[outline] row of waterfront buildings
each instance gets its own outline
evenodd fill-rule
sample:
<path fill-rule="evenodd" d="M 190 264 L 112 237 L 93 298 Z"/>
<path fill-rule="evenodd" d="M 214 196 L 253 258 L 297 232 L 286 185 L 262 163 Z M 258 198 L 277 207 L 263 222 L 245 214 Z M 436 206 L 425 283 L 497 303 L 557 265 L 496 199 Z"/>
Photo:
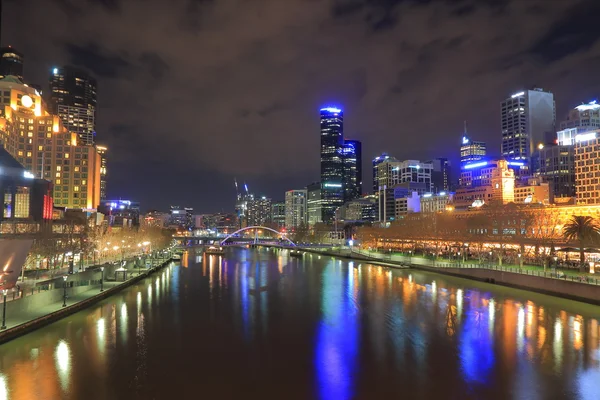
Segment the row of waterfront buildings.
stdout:
<path fill-rule="evenodd" d="M 391 222 L 409 213 L 472 210 L 489 203 L 510 204 L 600 205 L 600 105 L 594 101 L 574 107 L 557 124 L 555 99 L 552 93 L 539 88 L 533 88 L 509 95 L 500 105 L 500 123 L 501 147 L 499 152 L 489 152 L 485 142 L 472 139 L 467 132 L 466 125 L 460 143 L 460 164 L 456 176 L 452 175 L 451 164 L 448 158 L 435 158 L 427 161 L 398 159 L 385 153 L 372 159 L 373 191 L 363 191 L 362 148 L 360 141 L 344 139 L 343 109 L 336 107 L 325 107 L 320 110 L 321 162 L 321 179 L 301 189 L 286 191 L 284 201 L 272 202 L 269 198 L 254 196 L 247 191 L 237 194 L 236 214 L 240 226 L 265 225 L 269 223 L 292 231 L 303 225 L 310 227 L 320 224 Z"/>

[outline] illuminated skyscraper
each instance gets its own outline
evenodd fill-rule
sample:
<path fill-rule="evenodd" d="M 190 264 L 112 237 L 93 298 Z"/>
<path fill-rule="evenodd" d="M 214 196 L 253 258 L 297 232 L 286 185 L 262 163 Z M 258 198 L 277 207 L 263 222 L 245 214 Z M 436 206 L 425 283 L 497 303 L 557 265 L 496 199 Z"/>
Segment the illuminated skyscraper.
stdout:
<path fill-rule="evenodd" d="M 107 147 L 98 145 L 96 147 L 97 151 L 101 158 L 100 181 L 100 199 L 105 201 L 106 197 L 106 190 L 107 168 Z"/>
<path fill-rule="evenodd" d="M 485 158 L 486 154 L 486 143 L 484 142 L 471 140 L 466 134 L 466 131 L 462 138 L 461 151 L 461 168 L 470 163 L 476 162 L 481 160 Z"/>
<path fill-rule="evenodd" d="M 0 91 L 3 95 L 0 104 L 0 141 L 5 149 L 25 167 L 33 176 L 49 180 L 54 183 L 54 204 L 59 207 L 78 208 L 96 208 L 100 201 L 100 156 L 94 147 L 82 144 L 77 135 L 66 130 L 59 117 L 51 114 L 45 109 L 45 105 L 38 91 L 24 84 L 13 76 L 0 79 Z"/>
<path fill-rule="evenodd" d="M 285 193 L 285 228 L 288 230 L 292 230 L 306 224 L 307 222 L 307 190 L 290 190 Z"/>
<path fill-rule="evenodd" d="M 372 162 L 373 184 L 373 194 L 377 194 L 379 190 L 378 169 L 380 164 L 386 161 L 398 161 L 398 160 L 392 157 L 390 157 L 387 153 L 383 153 L 379 156 L 374 158 Z"/>
<path fill-rule="evenodd" d="M 502 156 L 510 161 L 522 161 L 529 165 L 530 159 L 538 145 L 553 142 L 555 137 L 555 104 L 553 94 L 537 87 L 532 90 L 526 90 L 514 94 L 501 103 Z"/>
<path fill-rule="evenodd" d="M 97 87 L 96 80 L 83 70 L 69 66 L 65 66 L 61 68 L 53 68 L 50 78 L 50 106 L 51 110 L 55 115 L 59 115 L 67 129 L 78 134 L 85 144 L 92 145 L 95 139 L 95 124 L 97 100 Z"/>
<path fill-rule="evenodd" d="M 343 145 L 344 181 L 344 203 L 361 197 L 362 193 L 362 149 L 361 142 L 357 140 L 345 140 Z"/>
<path fill-rule="evenodd" d="M 320 110 L 321 152 L 321 171 L 322 221 L 326 223 L 332 222 L 334 218 L 335 210 L 344 204 L 344 169 L 343 150 L 344 146 L 343 129 L 343 110 L 333 107 L 327 107 Z"/>

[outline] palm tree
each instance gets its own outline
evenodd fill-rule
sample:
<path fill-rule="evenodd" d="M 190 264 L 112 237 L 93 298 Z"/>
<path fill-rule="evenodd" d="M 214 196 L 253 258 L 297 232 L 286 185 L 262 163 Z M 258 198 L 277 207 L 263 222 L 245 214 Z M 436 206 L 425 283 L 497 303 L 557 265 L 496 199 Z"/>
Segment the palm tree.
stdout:
<path fill-rule="evenodd" d="M 564 226 L 563 235 L 567 241 L 575 241 L 579 243 L 580 257 L 580 267 L 584 269 L 585 258 L 584 245 L 591 243 L 600 242 L 600 226 L 591 216 L 572 216 L 569 222 Z"/>

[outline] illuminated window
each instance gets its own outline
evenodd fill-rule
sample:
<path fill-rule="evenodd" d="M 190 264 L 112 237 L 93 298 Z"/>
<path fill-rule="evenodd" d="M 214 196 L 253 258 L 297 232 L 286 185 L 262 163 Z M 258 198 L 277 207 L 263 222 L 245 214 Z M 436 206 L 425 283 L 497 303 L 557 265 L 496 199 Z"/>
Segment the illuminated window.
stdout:
<path fill-rule="evenodd" d="M 79 192 L 80 188 L 79 186 L 74 186 L 73 191 L 75 192 Z"/>
<path fill-rule="evenodd" d="M 59 178 L 61 175 L 60 171 L 59 173 L 58 171 L 55 176 L 57 177 L 55 178 Z"/>
<path fill-rule="evenodd" d="M 6 189 L 4 196 L 4 211 L 3 216 L 6 218 L 11 218 L 12 216 L 12 194 L 10 193 L 10 189 Z"/>
<path fill-rule="evenodd" d="M 27 153 L 27 157 L 32 157 L 32 152 L 28 151 Z"/>
<path fill-rule="evenodd" d="M 80 169 L 77 165 L 75 168 L 74 166 L 74 171 L 77 172 L 79 172 Z"/>
<path fill-rule="evenodd" d="M 68 159 L 69 157 L 69 153 L 65 153 L 64 156 L 64 158 Z"/>
<path fill-rule="evenodd" d="M 15 198 L 15 218 L 29 218 L 30 199 L 30 195 L 29 188 L 25 187 L 17 187 Z"/>
<path fill-rule="evenodd" d="M 56 169 L 57 171 L 61 171 L 62 166 L 61 168 L 61 166 L 57 166 Z"/>
<path fill-rule="evenodd" d="M 31 138 L 32 136 L 33 138 L 33 132 L 32 131 L 28 131 L 27 136 Z"/>
<path fill-rule="evenodd" d="M 18 151 L 18 156 L 23 156 L 23 151 Z"/>
<path fill-rule="evenodd" d="M 61 179 L 56 179 L 54 183 L 58 185 L 59 184 L 61 184 Z"/>
<path fill-rule="evenodd" d="M 41 145 L 39 146 L 38 147 L 38 151 L 43 151 L 43 146 Z"/>
<path fill-rule="evenodd" d="M 51 138 L 52 136 L 52 135 L 49 131 L 46 135 L 47 138 Z"/>

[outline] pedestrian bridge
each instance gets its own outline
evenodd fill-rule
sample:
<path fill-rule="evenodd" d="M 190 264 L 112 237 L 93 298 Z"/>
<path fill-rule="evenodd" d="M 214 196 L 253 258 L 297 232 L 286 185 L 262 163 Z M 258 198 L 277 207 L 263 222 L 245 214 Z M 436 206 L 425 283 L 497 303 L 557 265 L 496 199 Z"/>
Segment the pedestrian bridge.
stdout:
<path fill-rule="evenodd" d="M 245 244 L 275 244 L 285 246 L 289 246 L 296 247 L 295 243 L 280 232 L 272 228 L 261 226 L 249 226 L 240 229 L 226 236 L 220 243 L 221 246 Z M 263 235 L 268 232 L 272 234 L 269 236 L 265 236 Z M 253 233 L 253 236 L 244 235 L 247 233 Z"/>

